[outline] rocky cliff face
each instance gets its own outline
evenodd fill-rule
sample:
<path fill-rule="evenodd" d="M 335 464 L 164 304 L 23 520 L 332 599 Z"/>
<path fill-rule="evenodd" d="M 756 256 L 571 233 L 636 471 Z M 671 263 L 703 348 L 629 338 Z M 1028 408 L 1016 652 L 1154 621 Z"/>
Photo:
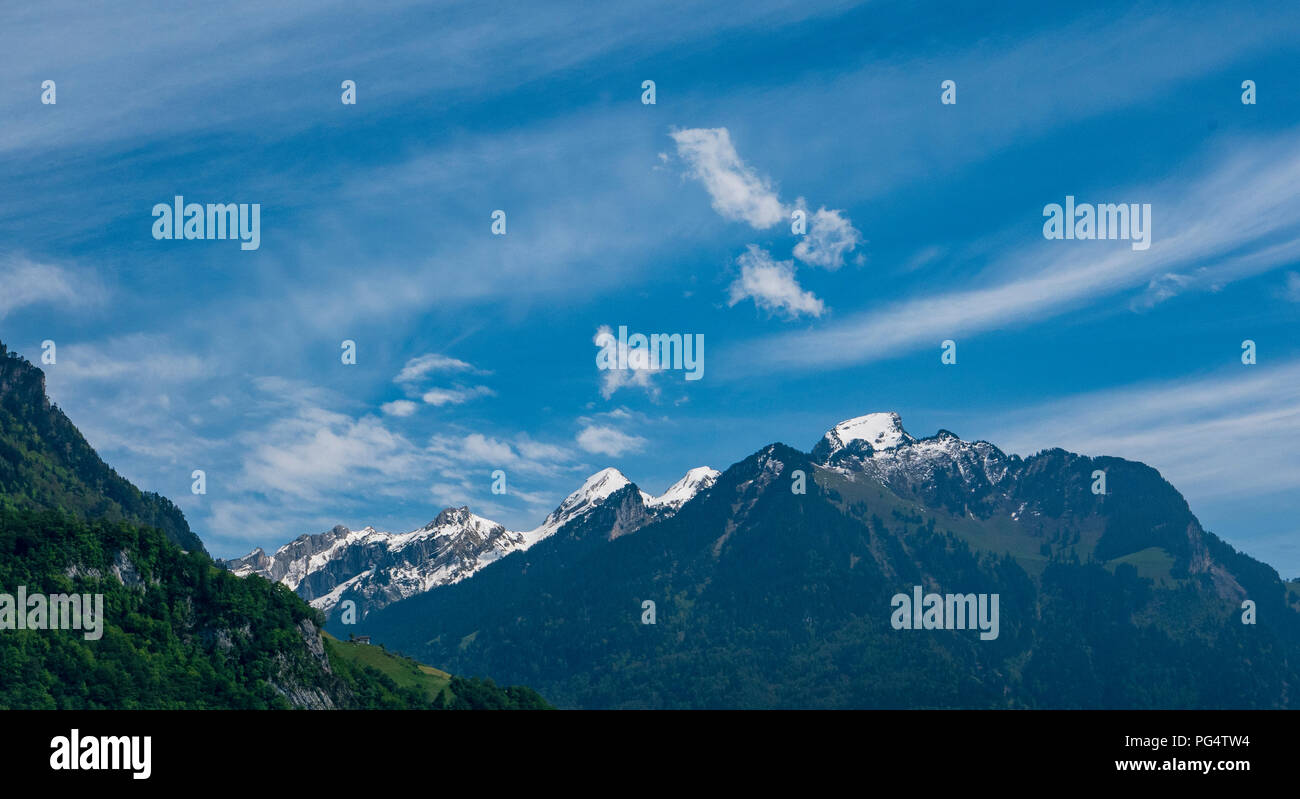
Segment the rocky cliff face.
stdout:
<path fill-rule="evenodd" d="M 326 710 L 338 708 L 335 697 L 321 687 L 320 675 L 313 675 L 315 679 L 305 682 L 301 676 L 301 672 L 316 670 L 329 677 L 333 675 L 320 630 L 311 621 L 304 619 L 298 623 L 297 628 L 306 649 L 306 662 L 296 664 L 284 654 L 276 656 L 277 673 L 270 681 L 271 686 L 296 709 Z M 347 691 L 342 685 L 333 685 L 338 681 L 328 680 L 336 694 Z M 346 704 L 348 698 L 343 697 Z"/>

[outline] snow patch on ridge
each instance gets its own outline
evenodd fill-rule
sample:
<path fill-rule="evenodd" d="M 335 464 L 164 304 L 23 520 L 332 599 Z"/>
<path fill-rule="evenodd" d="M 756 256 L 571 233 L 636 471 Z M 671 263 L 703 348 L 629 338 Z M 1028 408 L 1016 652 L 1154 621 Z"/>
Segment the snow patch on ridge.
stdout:
<path fill-rule="evenodd" d="M 684 476 L 671 486 L 661 496 L 648 498 L 645 503 L 648 508 L 665 508 L 675 511 L 695 496 L 701 491 L 711 487 L 721 473 L 717 470 L 707 466 L 703 466 L 690 469 Z"/>

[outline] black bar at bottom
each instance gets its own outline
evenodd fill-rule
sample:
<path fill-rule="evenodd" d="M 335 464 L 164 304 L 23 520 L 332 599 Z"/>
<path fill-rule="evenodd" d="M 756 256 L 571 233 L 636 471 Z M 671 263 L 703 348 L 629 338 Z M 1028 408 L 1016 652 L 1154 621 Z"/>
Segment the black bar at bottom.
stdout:
<path fill-rule="evenodd" d="M 1296 717 L 1280 711 L 1039 711 L 629 712 L 312 712 L 7 711 L 0 714 L 0 759 L 7 777 L 56 788 L 98 784 L 280 788 L 336 790 L 345 785 L 424 785 L 431 794 L 452 787 L 438 776 L 483 779 L 483 787 L 511 784 L 583 783 L 614 767 L 641 788 L 657 783 L 680 788 L 695 775 L 705 773 L 710 784 L 723 780 L 761 781 L 782 776 L 822 785 L 846 778 L 864 785 L 893 774 L 934 784 L 1017 786 L 1104 784 L 1196 779 L 1221 787 L 1256 780 L 1294 780 Z M 113 756 L 132 750 L 137 756 L 123 767 L 93 770 L 80 765 L 112 766 Z M 144 772 L 144 736 L 148 736 L 148 779 L 134 777 Z"/>

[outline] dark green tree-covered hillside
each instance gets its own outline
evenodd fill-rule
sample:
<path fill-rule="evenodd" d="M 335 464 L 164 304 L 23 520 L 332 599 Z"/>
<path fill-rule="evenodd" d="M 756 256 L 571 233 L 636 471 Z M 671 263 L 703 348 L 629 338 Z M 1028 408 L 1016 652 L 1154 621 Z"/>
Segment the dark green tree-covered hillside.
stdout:
<path fill-rule="evenodd" d="M 0 584 L 8 593 L 23 585 L 30 593 L 103 593 L 106 622 L 102 639 L 91 642 L 78 631 L 12 630 L 0 631 L 0 708 L 256 708 L 332 705 L 335 698 L 344 698 L 307 644 L 315 621 L 313 610 L 285 588 L 262 580 L 242 580 L 216 568 L 206 554 L 182 551 L 157 531 L 118 521 L 85 521 L 65 514 L 7 509 L 0 510 Z"/>
<path fill-rule="evenodd" d="M 191 531 L 181 511 L 166 498 L 152 492 L 142 492 L 104 462 L 60 409 L 51 404 L 45 392 L 45 376 L 39 369 L 0 343 L 0 504 L 18 508 L 60 510 L 88 519 L 124 520 L 164 530 L 168 538 L 187 551 L 205 552 L 202 541 Z"/>
<path fill-rule="evenodd" d="M 6 592 L 25 585 L 28 594 L 103 593 L 105 624 L 100 640 L 88 640 L 77 630 L 0 630 L 0 709 L 50 709 L 365 708 L 408 709 L 545 707 L 545 703 L 530 690 L 452 678 L 449 697 L 438 700 L 404 689 L 374 668 L 356 666 L 326 653 L 319 631 L 319 614 L 284 586 L 258 577 L 238 578 L 219 568 L 203 553 L 182 551 L 158 531 L 120 522 L 86 521 L 64 514 L 0 508 L 0 587 Z"/>

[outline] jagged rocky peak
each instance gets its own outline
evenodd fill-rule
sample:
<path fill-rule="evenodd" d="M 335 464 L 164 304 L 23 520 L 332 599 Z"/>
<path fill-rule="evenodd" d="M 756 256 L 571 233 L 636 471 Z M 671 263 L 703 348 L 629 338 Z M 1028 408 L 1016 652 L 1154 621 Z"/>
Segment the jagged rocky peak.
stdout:
<path fill-rule="evenodd" d="M 244 576 L 267 569 L 271 566 L 272 560 L 261 547 L 257 547 L 247 555 L 229 560 L 217 560 L 218 564 L 240 576 Z"/>
<path fill-rule="evenodd" d="M 448 507 L 443 509 L 435 519 L 429 526 L 439 526 L 452 523 L 462 523 L 468 520 L 471 515 L 468 506 L 453 507 Z"/>
<path fill-rule="evenodd" d="M 468 506 L 444 508 L 434 520 L 425 525 L 424 530 L 436 530 L 448 528 L 457 528 L 491 526 L 500 526 L 495 523 L 481 517 L 471 512 Z"/>
<path fill-rule="evenodd" d="M 466 506 L 444 508 L 434 520 L 417 530 L 407 534 L 392 536 L 391 546 L 404 546 L 410 542 L 427 536 L 431 533 L 438 539 L 460 539 L 470 533 L 485 541 L 504 534 L 517 544 L 520 533 L 508 533 L 503 526 L 498 523 L 475 514 Z"/>

